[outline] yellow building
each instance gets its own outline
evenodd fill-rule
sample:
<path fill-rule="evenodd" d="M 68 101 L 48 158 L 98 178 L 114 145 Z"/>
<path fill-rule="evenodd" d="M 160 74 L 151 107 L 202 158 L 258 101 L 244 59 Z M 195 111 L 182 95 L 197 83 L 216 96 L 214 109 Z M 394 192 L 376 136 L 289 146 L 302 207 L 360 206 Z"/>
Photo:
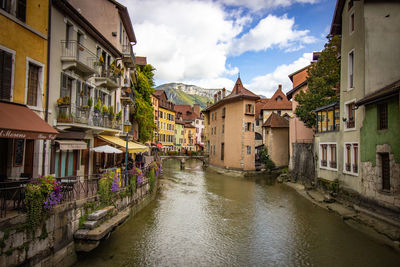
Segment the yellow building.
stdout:
<path fill-rule="evenodd" d="M 48 24 L 48 10 L 49 0 L 18 1 L 13 0 L 11 1 L 5 1 L 4 5 L 0 9 L 0 49 L 1 57 L 4 61 L 1 64 L 7 69 L 11 66 L 10 73 L 5 73 L 6 69 L 2 69 L 2 77 L 8 75 L 10 84 L 3 84 L 8 81 L 2 81 L 0 99 L 22 104 L 26 104 L 36 111 L 43 117 L 43 110 L 45 103 L 46 76 Z M 10 61 L 10 66 L 6 63 Z"/>
<path fill-rule="evenodd" d="M 37 0 L 25 1 L 10 0 L 1 2 L 0 13 L 0 99 L 8 102 L 1 102 L 0 113 L 2 120 L 0 127 L 0 151 L 6 157 L 0 157 L 0 180 L 9 178 L 30 177 L 37 177 L 45 172 L 49 159 L 43 149 L 47 145 L 43 140 L 54 139 L 58 132 L 44 121 L 46 109 L 46 94 L 48 42 L 48 22 L 49 0 Z"/>
<path fill-rule="evenodd" d="M 158 142 L 162 144 L 165 147 L 164 150 L 174 150 L 175 121 L 175 117 L 174 104 L 168 100 L 166 93 L 162 90 L 157 90 L 154 94 L 158 100 L 158 108 L 159 112 L 158 117 Z"/>
<path fill-rule="evenodd" d="M 196 128 L 192 124 L 188 123 L 184 125 L 184 143 L 183 147 L 188 151 L 195 151 L 195 132 Z"/>
<path fill-rule="evenodd" d="M 159 101 L 157 97 L 153 94 L 150 95 L 150 96 L 153 109 L 154 115 L 154 123 L 156 127 L 154 131 L 153 143 L 157 141 L 158 131 L 158 125 L 159 107 Z"/>

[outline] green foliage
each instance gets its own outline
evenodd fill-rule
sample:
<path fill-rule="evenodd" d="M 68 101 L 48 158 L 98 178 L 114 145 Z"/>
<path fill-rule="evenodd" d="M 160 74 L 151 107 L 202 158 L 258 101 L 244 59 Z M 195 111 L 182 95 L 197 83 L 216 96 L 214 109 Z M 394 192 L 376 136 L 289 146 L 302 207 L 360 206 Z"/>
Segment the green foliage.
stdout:
<path fill-rule="evenodd" d="M 149 179 L 150 191 L 152 192 L 154 188 L 155 182 L 155 170 L 153 169 L 151 169 L 149 173 Z"/>
<path fill-rule="evenodd" d="M 102 205 L 110 205 L 112 202 L 112 193 L 111 191 L 112 179 L 106 176 L 99 180 L 99 184 L 98 193 L 100 196 L 100 201 Z"/>
<path fill-rule="evenodd" d="M 338 88 L 340 80 L 340 60 L 338 57 L 340 50 L 340 37 L 334 36 L 329 40 L 316 63 L 312 65 L 308 72 L 309 76 L 307 80 L 308 88 L 307 92 L 300 91 L 298 95 L 296 95 L 295 99 L 299 104 L 295 112 L 297 117 L 298 117 L 304 122 L 307 127 L 311 128 L 316 125 L 316 115 L 311 111 L 315 109 L 338 101 L 334 88 Z"/>
<path fill-rule="evenodd" d="M 101 100 L 99 99 L 97 99 L 97 102 L 95 106 L 94 107 L 95 112 L 96 111 L 100 111 L 101 105 Z"/>
<path fill-rule="evenodd" d="M 87 105 L 89 108 L 92 107 L 93 103 L 93 100 L 90 96 L 87 101 Z"/>
<path fill-rule="evenodd" d="M 43 204 L 45 200 L 45 198 L 42 192 L 40 185 L 32 184 L 28 184 L 25 189 L 25 204 L 27 211 L 26 227 L 32 232 L 39 226 L 44 216 L 45 212 L 43 208 Z"/>
<path fill-rule="evenodd" d="M 287 168 L 283 168 L 281 171 L 282 174 L 284 174 L 288 172 L 288 168 L 286 167 Z"/>
<path fill-rule="evenodd" d="M 153 85 L 154 87 L 153 75 L 154 77 L 153 71 L 155 70 L 152 66 L 148 64 L 149 65 L 139 67 L 137 71 L 137 82 L 135 85 L 135 112 L 133 115 L 133 119 L 138 123 L 139 133 L 139 142 L 145 142 L 153 139 L 154 129 L 155 129 L 154 120 L 154 113 L 152 105 L 150 95 L 154 92 Z"/>
<path fill-rule="evenodd" d="M 268 154 L 267 149 L 264 147 L 260 152 L 259 154 L 261 162 L 264 163 L 267 170 L 271 170 L 275 168 L 275 164 L 274 163 L 270 158 Z"/>

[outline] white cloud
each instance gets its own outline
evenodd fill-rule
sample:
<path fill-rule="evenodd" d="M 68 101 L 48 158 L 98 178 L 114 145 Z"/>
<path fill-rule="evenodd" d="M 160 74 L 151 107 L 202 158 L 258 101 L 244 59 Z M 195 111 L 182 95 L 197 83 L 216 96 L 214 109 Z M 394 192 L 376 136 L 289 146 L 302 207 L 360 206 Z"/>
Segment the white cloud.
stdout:
<path fill-rule="evenodd" d="M 321 0 L 245 0 L 247 1 L 239 0 L 221 0 L 221 2 L 227 5 L 238 6 L 244 6 L 249 9 L 256 11 L 266 9 L 273 9 L 279 7 L 287 7 L 296 3 L 311 3 L 311 4 L 319 2 Z"/>
<path fill-rule="evenodd" d="M 250 31 L 239 38 L 234 40 L 231 47 L 231 53 L 235 55 L 239 55 L 247 51 L 259 51 L 266 50 L 275 46 L 281 49 L 286 49 L 287 52 L 296 51 L 302 48 L 302 44 L 309 44 L 315 42 L 315 38 L 309 35 L 309 30 L 296 30 L 294 18 L 288 18 L 286 14 L 280 17 L 269 15 L 263 19 L 252 29 Z"/>
<path fill-rule="evenodd" d="M 282 88 L 285 93 L 291 89 L 292 89 L 292 83 L 288 77 L 288 75 L 310 64 L 312 57 L 312 53 L 304 53 L 301 57 L 292 63 L 287 65 L 286 64 L 278 66 L 273 72 L 260 76 L 254 77 L 251 82 L 245 85 L 246 88 L 254 92 L 254 93 L 261 94 L 267 97 L 271 97 L 277 89 L 279 84 L 282 84 Z"/>
<path fill-rule="evenodd" d="M 297 30 L 294 18 L 289 18 L 285 15 L 280 17 L 270 15 L 260 20 L 254 28 L 245 33 L 251 25 L 253 12 L 244 9 L 251 7 L 270 7 L 285 6 L 298 2 L 310 3 L 318 0 L 287 0 L 247 1 L 225 0 L 220 1 L 208 0 L 122 0 L 121 2 L 128 7 L 132 22 L 138 42 L 134 48 L 135 53 L 139 56 L 146 56 L 148 62 L 156 68 L 155 77 L 157 81 L 175 82 L 198 81 L 200 86 L 208 85 L 214 87 L 233 86 L 233 81 L 224 77 L 238 74 L 238 66 L 227 66 L 226 62 L 229 55 L 239 55 L 247 51 L 260 51 L 273 48 L 277 48 L 287 52 L 295 51 L 302 49 L 304 45 L 314 42 L 315 38 L 310 35 L 308 30 Z M 230 3 L 238 7 L 227 9 L 224 5 Z"/>

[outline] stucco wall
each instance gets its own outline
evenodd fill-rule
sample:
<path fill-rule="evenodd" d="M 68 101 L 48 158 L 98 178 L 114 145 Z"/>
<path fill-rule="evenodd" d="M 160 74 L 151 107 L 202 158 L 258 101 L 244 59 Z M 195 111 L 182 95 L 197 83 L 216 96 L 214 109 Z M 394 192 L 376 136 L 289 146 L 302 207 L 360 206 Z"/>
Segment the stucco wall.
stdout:
<path fill-rule="evenodd" d="M 269 145 L 270 150 L 268 150 L 268 154 L 271 155 L 271 159 L 275 164 L 278 167 L 288 166 L 289 160 L 289 146 L 288 148 L 289 140 L 289 129 L 287 128 L 269 128 L 269 132 L 268 136 L 270 140 L 270 147 Z"/>

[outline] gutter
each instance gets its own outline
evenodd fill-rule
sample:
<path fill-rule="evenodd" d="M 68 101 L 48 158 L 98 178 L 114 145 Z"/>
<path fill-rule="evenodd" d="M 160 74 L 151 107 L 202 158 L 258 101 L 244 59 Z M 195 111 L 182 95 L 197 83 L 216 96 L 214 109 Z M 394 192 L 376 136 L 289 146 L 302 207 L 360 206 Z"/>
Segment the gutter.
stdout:
<path fill-rule="evenodd" d="M 49 1 L 48 14 L 48 24 L 47 53 L 47 58 L 46 75 L 47 73 L 46 82 L 46 89 L 45 110 L 45 119 L 46 123 L 48 123 L 49 103 L 49 92 L 50 88 L 49 84 L 50 76 L 50 60 L 51 32 L 51 27 L 52 11 L 51 13 L 52 5 L 52 0 Z M 42 167 L 42 175 L 44 176 L 46 173 L 45 167 L 47 148 L 47 140 L 44 140 L 43 143 Z"/>

